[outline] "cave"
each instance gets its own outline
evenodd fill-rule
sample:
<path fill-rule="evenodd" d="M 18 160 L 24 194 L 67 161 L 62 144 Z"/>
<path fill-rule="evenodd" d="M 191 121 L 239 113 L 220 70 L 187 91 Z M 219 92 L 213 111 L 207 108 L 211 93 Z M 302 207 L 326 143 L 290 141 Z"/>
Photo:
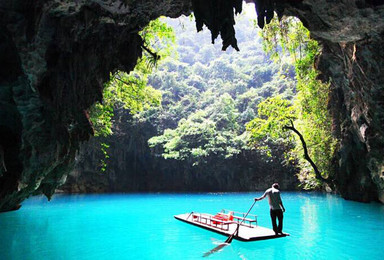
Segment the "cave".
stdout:
<path fill-rule="evenodd" d="M 191 0 L 156 1 L 104 0 L 55 1 L 49 0 L 25 1 L 1 0 L 0 5 L 0 59 L 2 66 L 0 73 L 0 150 L 1 154 L 0 175 L 0 211 L 16 210 L 22 201 L 33 194 L 45 194 L 49 199 L 54 193 L 56 188 L 65 182 L 68 172 L 73 168 L 75 155 L 81 143 L 89 140 L 93 133 L 88 114 L 89 107 L 102 98 L 103 83 L 107 81 L 110 73 L 118 70 L 131 71 L 142 54 L 142 40 L 137 32 L 158 16 L 177 17 L 194 12 L 197 30 L 201 30 L 204 24 L 211 32 L 213 42 L 220 34 L 223 50 L 228 48 L 241 49 L 241 42 L 237 42 L 234 28 L 235 14 L 241 12 L 243 2 L 239 0 L 225 1 L 213 0 L 209 1 Z M 331 83 L 329 108 L 333 119 L 333 134 L 342 141 L 334 158 L 334 173 L 332 177 L 338 192 L 346 199 L 361 201 L 384 201 L 384 178 L 382 174 L 384 167 L 384 51 L 381 46 L 384 36 L 384 2 L 380 0 L 351 0 L 341 1 L 319 0 L 292 0 L 288 1 L 272 0 L 247 0 L 255 3 L 260 28 L 269 22 L 274 14 L 298 17 L 310 31 L 312 37 L 322 44 L 322 53 L 317 59 L 316 67 L 321 73 L 320 78 Z"/>

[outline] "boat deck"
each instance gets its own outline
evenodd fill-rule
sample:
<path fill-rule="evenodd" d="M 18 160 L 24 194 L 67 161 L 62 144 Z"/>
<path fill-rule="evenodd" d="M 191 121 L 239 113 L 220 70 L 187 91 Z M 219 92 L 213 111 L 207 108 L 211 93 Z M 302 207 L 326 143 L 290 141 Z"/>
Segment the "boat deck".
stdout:
<path fill-rule="evenodd" d="M 232 235 L 235 231 L 239 223 L 235 221 L 222 221 L 215 219 L 213 215 L 204 213 L 187 213 L 183 214 L 175 215 L 174 217 L 179 220 L 214 232 L 227 236 Z M 253 241 L 271 239 L 289 236 L 289 234 L 284 233 L 281 235 L 276 235 L 272 229 L 267 228 L 256 225 L 253 225 L 244 223 L 239 226 L 239 231 L 233 238 L 245 242 Z"/>

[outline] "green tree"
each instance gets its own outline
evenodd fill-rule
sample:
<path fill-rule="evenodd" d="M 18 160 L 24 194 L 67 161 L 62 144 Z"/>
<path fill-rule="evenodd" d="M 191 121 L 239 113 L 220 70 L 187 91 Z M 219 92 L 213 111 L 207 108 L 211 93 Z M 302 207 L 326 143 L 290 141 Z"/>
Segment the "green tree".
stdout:
<path fill-rule="evenodd" d="M 261 43 L 254 40 L 254 34 L 247 29 L 251 24 L 249 20 L 244 20 L 237 25 L 242 27 L 243 33 L 239 36 L 244 44 L 241 52 L 223 52 L 212 45 L 205 44 L 196 38 L 192 39 L 190 32 L 194 27 L 178 30 L 177 34 L 181 43 L 178 47 L 179 53 L 179 61 L 170 56 L 149 79 L 150 84 L 163 93 L 162 108 L 150 113 L 140 113 L 141 118 L 151 120 L 158 130 L 158 135 L 149 139 L 149 144 L 155 153 L 159 154 L 166 158 L 186 161 L 195 164 L 205 162 L 208 157 L 222 158 L 229 158 L 250 149 L 247 145 L 248 135 L 245 131 L 245 123 L 253 119 L 257 111 L 257 104 L 267 97 L 277 93 L 292 99 L 294 92 L 294 81 L 287 72 L 274 76 L 280 69 L 278 64 L 271 62 L 261 48 Z M 268 87 L 269 94 L 265 96 L 263 91 L 258 88 L 262 86 Z M 208 33 L 200 37 L 209 37 Z"/>
<path fill-rule="evenodd" d="M 297 117 L 295 108 L 289 100 L 284 99 L 280 96 L 274 96 L 276 97 L 271 97 L 261 102 L 258 106 L 258 116 L 254 119 L 245 125 L 247 129 L 251 135 L 251 139 L 250 143 L 254 145 L 266 138 L 271 138 L 272 140 L 276 140 L 282 138 L 288 141 L 289 135 L 284 129 L 285 126 L 289 125 L 291 121 L 296 119 Z"/>
<path fill-rule="evenodd" d="M 175 37 L 172 28 L 158 19 L 150 22 L 139 34 L 143 37 L 142 47 L 144 51 L 143 56 L 138 61 L 133 71 L 129 73 L 119 71 L 110 75 L 110 80 L 105 84 L 103 92 L 103 101 L 95 104 L 90 110 L 90 118 L 94 128 L 96 137 L 106 137 L 112 134 L 113 118 L 115 109 L 124 109 L 129 113 L 134 114 L 154 106 L 160 106 L 161 102 L 161 92 L 148 85 L 148 75 L 151 74 L 160 57 L 165 57 L 170 55 L 172 47 L 175 42 Z M 101 170 L 106 171 L 106 161 L 109 157 L 107 151 L 109 145 L 105 142 L 101 142 L 101 150 L 105 158 L 101 162 Z M 156 47 L 161 45 L 161 49 Z"/>
<path fill-rule="evenodd" d="M 148 142 L 150 147 L 160 146 L 163 151 L 161 155 L 165 158 L 170 158 L 180 160 L 188 160 L 195 165 L 205 161 L 205 158 L 212 155 L 219 156 L 226 158 L 230 157 L 240 152 L 240 149 L 245 147 L 245 143 L 237 139 L 239 126 L 237 120 L 239 114 L 235 106 L 235 102 L 230 95 L 226 93 L 221 96 L 212 104 L 203 110 L 198 110 L 190 115 L 185 119 L 181 119 L 178 124 L 177 128 L 173 129 L 166 129 L 162 135 L 153 137 Z"/>
<path fill-rule="evenodd" d="M 287 52 L 291 63 L 295 66 L 297 85 L 297 93 L 293 105 L 295 113 L 295 120 L 289 123 L 285 121 L 278 128 L 284 125 L 285 129 L 294 131 L 298 136 L 296 147 L 294 151 L 297 155 L 304 154 L 304 160 L 301 160 L 302 171 L 299 177 L 303 183 L 305 188 L 313 188 L 320 184 L 318 180 L 326 181 L 331 171 L 331 161 L 337 142 L 332 135 L 331 118 L 327 108 L 329 88 L 329 84 L 323 83 L 316 79 L 318 74 L 314 66 L 316 56 L 320 53 L 321 49 L 317 42 L 310 38 L 309 31 L 304 27 L 300 21 L 295 18 L 291 18 L 283 17 L 281 20 L 275 19 L 263 30 L 261 34 L 264 39 L 263 44 L 264 50 L 270 53 L 271 57 L 277 62 L 285 62 Z M 252 124 L 248 125 L 248 130 L 252 132 L 254 137 L 257 137 L 257 133 L 263 132 L 263 129 L 258 129 L 258 119 Z M 277 136 L 282 131 L 275 128 Z M 315 172 L 310 172 L 307 167 L 312 167 Z M 273 129 L 266 126 L 261 124 L 268 129 Z M 284 116 L 285 112 L 281 115 Z"/>

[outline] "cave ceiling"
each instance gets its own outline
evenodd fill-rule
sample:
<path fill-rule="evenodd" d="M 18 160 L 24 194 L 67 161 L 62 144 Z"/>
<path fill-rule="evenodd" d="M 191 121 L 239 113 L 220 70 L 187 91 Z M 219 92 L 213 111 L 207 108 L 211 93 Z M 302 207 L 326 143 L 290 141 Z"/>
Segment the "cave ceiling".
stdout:
<path fill-rule="evenodd" d="M 137 33 L 152 20 L 162 15 L 174 18 L 194 12 L 197 32 L 205 26 L 212 32 L 212 43 L 220 36 L 223 50 L 229 47 L 241 50 L 241 42 L 237 43 L 235 28 L 236 14 L 242 11 L 242 1 L 238 0 L 126 0 L 122 1 L 84 0 L 67 1 L 61 0 L 0 0 L 0 66 L 0 211 L 15 209 L 29 195 L 42 193 L 50 198 L 57 187 L 64 182 L 75 161 L 75 156 L 80 144 L 90 138 L 93 133 L 88 114 L 89 107 L 102 98 L 103 83 L 109 79 L 109 73 L 119 70 L 131 71 L 141 55 L 142 40 Z M 384 201 L 384 135 L 383 131 L 384 119 L 384 55 L 382 45 L 384 34 L 384 4 L 382 0 L 288 0 L 284 1 L 262 0 L 249 1 L 255 3 L 258 25 L 262 28 L 275 14 L 297 16 L 310 31 L 312 36 L 322 44 L 323 50 L 317 64 L 322 80 L 331 81 L 330 109 L 334 122 L 334 133 L 340 140 L 340 150 L 335 156 L 335 182 L 340 193 L 346 198 L 363 201 L 378 200 Z"/>

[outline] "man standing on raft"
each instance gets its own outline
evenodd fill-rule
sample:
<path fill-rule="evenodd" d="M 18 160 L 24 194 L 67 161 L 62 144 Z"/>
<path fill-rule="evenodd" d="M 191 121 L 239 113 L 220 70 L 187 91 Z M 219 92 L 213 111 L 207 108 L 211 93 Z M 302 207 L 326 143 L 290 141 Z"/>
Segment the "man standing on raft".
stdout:
<path fill-rule="evenodd" d="M 285 208 L 284 207 L 280 196 L 279 185 L 278 183 L 274 183 L 271 188 L 267 189 L 264 194 L 260 197 L 253 200 L 258 201 L 263 199 L 267 196 L 268 196 L 270 208 L 270 214 L 274 231 L 276 235 L 283 235 L 282 231 L 283 225 L 283 212 L 285 212 Z M 276 219 L 277 218 L 279 222 L 277 226 Z"/>

